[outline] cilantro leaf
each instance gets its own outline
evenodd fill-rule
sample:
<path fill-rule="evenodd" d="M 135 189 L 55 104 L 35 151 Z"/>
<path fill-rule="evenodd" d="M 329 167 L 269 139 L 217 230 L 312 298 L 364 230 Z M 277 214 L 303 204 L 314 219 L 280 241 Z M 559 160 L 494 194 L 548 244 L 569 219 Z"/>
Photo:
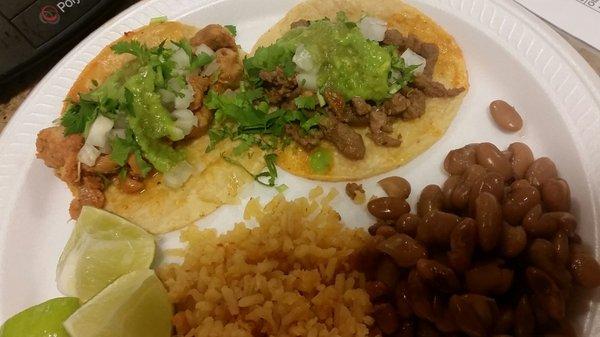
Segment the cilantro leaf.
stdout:
<path fill-rule="evenodd" d="M 64 133 L 66 135 L 81 133 L 87 133 L 89 128 L 96 118 L 98 114 L 94 103 L 86 101 L 81 101 L 78 103 L 69 105 L 66 111 L 61 118 L 60 124 L 65 128 Z"/>
<path fill-rule="evenodd" d="M 259 77 L 260 70 L 272 71 L 279 67 L 281 67 L 287 77 L 292 76 L 295 70 L 295 65 L 292 60 L 295 50 L 291 48 L 285 47 L 280 44 L 275 44 L 270 46 L 258 48 L 253 56 L 248 58 L 244 59 L 244 67 L 250 81 L 255 84 L 261 83 L 261 79 Z"/>
<path fill-rule="evenodd" d="M 112 151 L 110 155 L 111 159 L 115 162 L 121 166 L 124 166 L 130 154 L 134 152 L 140 148 L 136 141 L 132 130 L 127 128 L 125 138 L 115 137 L 111 145 Z"/>
<path fill-rule="evenodd" d="M 149 61 L 151 54 L 147 47 L 136 40 L 130 41 L 120 41 L 115 44 L 110 48 L 117 54 L 123 54 L 127 53 L 135 56 L 139 59 L 142 64 L 146 64 Z"/>
<path fill-rule="evenodd" d="M 277 176 L 278 178 L 277 169 L 275 165 L 277 155 L 273 153 L 266 154 L 264 157 L 265 162 L 268 170 L 255 175 L 251 172 L 242 164 L 238 161 L 232 158 L 227 156 L 222 152 L 221 156 L 225 161 L 233 165 L 237 166 L 241 168 L 246 172 L 253 177 L 255 181 L 265 186 L 274 187 Z M 263 178 L 267 178 L 266 182 Z"/>
<path fill-rule="evenodd" d="M 300 96 L 296 98 L 295 97 L 294 101 L 296 105 L 299 109 L 307 109 L 314 110 L 317 104 L 317 99 L 313 96 Z"/>
<path fill-rule="evenodd" d="M 237 29 L 235 25 L 225 25 L 224 27 L 234 36 L 238 35 L 237 34 Z"/>
<path fill-rule="evenodd" d="M 319 125 L 323 117 L 323 116 L 319 114 L 315 114 L 302 123 L 301 124 L 301 128 L 306 132 L 307 132 L 312 128 Z"/>
<path fill-rule="evenodd" d="M 193 55 L 191 60 L 190 67 L 192 69 L 199 68 L 212 62 L 214 58 L 206 53 L 202 52 L 201 54 L 197 55 Z"/>

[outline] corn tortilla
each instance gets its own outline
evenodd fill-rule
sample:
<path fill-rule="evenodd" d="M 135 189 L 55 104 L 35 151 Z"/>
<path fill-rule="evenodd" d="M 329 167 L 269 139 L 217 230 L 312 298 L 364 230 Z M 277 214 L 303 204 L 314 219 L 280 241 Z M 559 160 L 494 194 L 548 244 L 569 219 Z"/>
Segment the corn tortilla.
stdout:
<path fill-rule="evenodd" d="M 111 184 L 105 192 L 106 200 L 105 209 L 126 218 L 154 234 L 172 231 L 183 227 L 212 212 L 220 206 L 227 203 L 236 203 L 238 193 L 245 184 L 251 182 L 252 178 L 239 167 L 229 164 L 221 157 L 221 153 L 231 150 L 234 144 L 227 139 L 218 144 L 215 150 L 205 153 L 209 141 L 206 135 L 184 146 L 188 160 L 197 170 L 182 188 L 174 189 L 161 185 L 162 175 L 157 174 L 145 180 L 146 188 L 141 194 L 126 194 Z M 116 55 L 108 45 L 85 68 L 72 87 L 67 98 L 73 101 L 78 101 L 78 94 L 90 91 L 93 87 L 92 80 L 102 83 L 113 73 L 124 66 L 128 62 L 135 58 L 131 55 Z M 157 24 L 152 24 L 126 34 L 115 42 L 121 41 L 136 40 L 150 47 L 155 46 L 168 39 L 177 41 L 183 38 L 190 38 L 196 33 L 197 28 L 175 22 L 165 22 Z M 264 164 L 260 150 L 253 150 L 239 159 L 240 163 L 253 172 L 261 169 Z M 72 191 L 76 191 L 76 187 L 71 187 Z"/>
<path fill-rule="evenodd" d="M 320 174 L 312 172 L 308 159 L 310 154 L 295 144 L 287 147 L 278 156 L 278 165 L 293 174 L 311 179 L 330 181 L 340 181 L 361 179 L 383 173 L 405 164 L 425 151 L 441 138 L 458 112 L 467 90 L 454 98 L 427 98 L 426 113 L 417 120 L 394 122 L 392 135 L 401 134 L 403 142 L 400 147 L 384 147 L 376 145 L 367 135 L 367 128 L 355 129 L 363 136 L 366 150 L 365 158 L 358 161 L 348 159 L 338 152 L 330 142 L 323 142 L 322 146 L 333 153 L 333 165 L 327 173 Z M 260 38 L 253 49 L 272 44 L 290 29 L 290 24 L 300 19 L 317 20 L 325 17 L 334 18 L 339 11 L 344 11 L 350 20 L 357 21 L 364 15 L 374 16 L 386 20 L 389 28 L 394 28 L 405 35 L 413 34 L 423 42 L 435 43 L 439 48 L 439 57 L 432 78 L 450 88 L 463 87 L 468 90 L 468 80 L 466 67 L 462 52 L 452 36 L 423 13 L 399 0 L 362 1 L 358 0 L 308 0 L 297 5 L 281 20 Z"/>

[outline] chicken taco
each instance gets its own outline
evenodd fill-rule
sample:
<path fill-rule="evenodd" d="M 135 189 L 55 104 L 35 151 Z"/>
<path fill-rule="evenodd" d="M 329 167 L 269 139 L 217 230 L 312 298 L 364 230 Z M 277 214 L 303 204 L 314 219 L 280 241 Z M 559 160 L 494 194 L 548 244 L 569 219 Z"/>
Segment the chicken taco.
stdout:
<path fill-rule="evenodd" d="M 251 56 L 244 60 L 245 84 L 240 91 L 219 96 L 209 93 L 208 106 L 224 117 L 212 127 L 213 134 L 231 134 L 253 140 L 256 133 L 283 138 L 286 145 L 277 148 L 277 164 L 295 175 L 321 180 L 352 180 L 376 175 L 404 164 L 426 150 L 444 134 L 457 112 L 468 87 L 467 71 L 461 50 L 451 36 L 424 14 L 398 0 L 370 1 L 348 0 L 309 0 L 298 5 L 258 40 Z"/>
<path fill-rule="evenodd" d="M 104 49 L 87 65 L 68 93 L 61 117 L 56 121 L 56 125 L 41 131 L 37 139 L 37 155 L 48 166 L 55 169 L 56 175 L 68 184 L 74 196 L 69 210 L 72 218 L 77 218 L 83 205 L 105 208 L 138 224 L 153 233 L 162 233 L 179 228 L 211 212 L 224 203 L 233 203 L 242 185 L 252 180 L 240 167 L 227 163 L 220 154 L 231 149 L 234 142 L 226 141 L 214 145 L 215 151 L 205 152 L 209 144 L 207 134 L 213 114 L 201 104 L 208 89 L 217 93 L 238 88 L 243 73 L 241 52 L 236 45 L 233 28 L 213 24 L 200 29 L 179 23 L 159 20 L 149 25 L 128 33 Z M 265 164 L 258 148 L 239 159 L 246 169 L 259 170 Z"/>

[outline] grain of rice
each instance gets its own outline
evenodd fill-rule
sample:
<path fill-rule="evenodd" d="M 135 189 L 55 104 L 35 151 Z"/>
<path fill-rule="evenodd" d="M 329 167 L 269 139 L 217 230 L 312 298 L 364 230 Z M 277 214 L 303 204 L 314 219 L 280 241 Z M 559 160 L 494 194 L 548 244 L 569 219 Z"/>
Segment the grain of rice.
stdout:
<path fill-rule="evenodd" d="M 183 263 L 160 266 L 158 273 L 168 291 L 169 297 L 175 308 L 173 323 L 175 330 L 174 337 L 222 336 L 247 337 L 260 335 L 271 336 L 340 336 L 367 336 L 369 326 L 374 323 L 371 317 L 372 305 L 365 290 L 365 275 L 353 269 L 353 255 L 373 242 L 371 238 L 364 230 L 353 230 L 343 227 L 339 215 L 328 206 L 338 192 L 324 193 L 323 189 L 311 191 L 310 197 L 288 201 L 279 195 L 262 208 L 258 199 L 250 199 L 244 213 L 244 220 L 255 219 L 260 226 L 249 229 L 243 224 L 237 224 L 232 231 L 220 236 L 213 230 L 201 230 L 193 226 L 182 232 L 181 240 L 187 243 Z"/>

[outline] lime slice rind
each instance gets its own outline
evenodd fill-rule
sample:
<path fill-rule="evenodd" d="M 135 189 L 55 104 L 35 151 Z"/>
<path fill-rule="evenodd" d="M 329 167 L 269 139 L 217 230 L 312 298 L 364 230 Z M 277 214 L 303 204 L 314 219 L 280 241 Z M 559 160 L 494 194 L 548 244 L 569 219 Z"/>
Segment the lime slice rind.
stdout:
<path fill-rule="evenodd" d="M 79 308 L 79 299 L 71 297 L 62 297 L 53 299 L 27 309 L 17 314 L 6 321 L 0 328 L 0 337 L 38 337 L 42 336 L 63 337 L 69 337 L 62 324 L 69 316 Z"/>
<path fill-rule="evenodd" d="M 165 289 L 152 270 L 137 270 L 121 277 L 107 287 L 78 310 L 63 324 L 71 337 L 137 337 L 141 336 L 148 337 L 169 337 L 171 333 L 171 324 L 172 308 Z"/>

